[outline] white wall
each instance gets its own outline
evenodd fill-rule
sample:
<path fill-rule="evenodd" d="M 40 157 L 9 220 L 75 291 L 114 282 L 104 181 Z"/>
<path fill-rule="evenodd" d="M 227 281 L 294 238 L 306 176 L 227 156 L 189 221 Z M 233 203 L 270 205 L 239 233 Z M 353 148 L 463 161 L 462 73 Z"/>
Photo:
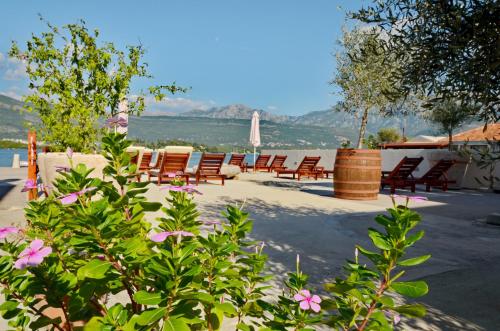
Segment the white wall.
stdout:
<path fill-rule="evenodd" d="M 389 171 L 395 167 L 404 156 L 413 157 L 424 156 L 423 161 L 414 173 L 414 177 L 419 177 L 429 170 L 435 163 L 441 159 L 454 159 L 459 161 L 450 170 L 448 174 L 449 178 L 457 181 L 457 185 L 464 188 L 477 188 L 481 187 L 473 177 L 480 177 L 487 174 L 487 171 L 479 169 L 476 165 L 462 158 L 455 152 L 451 152 L 447 150 L 413 149 L 389 149 L 387 150 L 381 150 L 382 162 L 382 170 Z M 327 169 L 333 169 L 336 154 L 336 150 L 262 150 L 260 154 L 283 155 L 288 155 L 285 166 L 294 169 L 300 163 L 304 156 L 320 156 L 321 158 L 319 165 L 323 166 Z M 500 165 L 496 170 L 496 176 L 500 178 Z"/>

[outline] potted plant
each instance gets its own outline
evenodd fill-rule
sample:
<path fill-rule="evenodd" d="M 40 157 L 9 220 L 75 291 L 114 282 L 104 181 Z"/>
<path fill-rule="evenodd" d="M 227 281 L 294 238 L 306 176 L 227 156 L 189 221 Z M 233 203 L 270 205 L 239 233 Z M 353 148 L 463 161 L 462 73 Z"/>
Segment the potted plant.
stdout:
<path fill-rule="evenodd" d="M 30 94 L 24 97 L 27 110 L 38 113 L 41 122 L 35 128 L 40 140 L 50 146 L 51 153 L 41 156 L 39 160 L 40 174 L 47 184 L 53 181 L 56 174 L 56 166 L 68 166 L 68 159 L 63 152 L 69 149 L 73 151 L 72 158 L 75 163 L 83 163 L 94 169 L 94 176 L 101 172 L 106 162 L 102 156 L 95 154 L 98 148 L 97 141 L 105 129 L 100 125 L 103 119 L 115 117 L 130 95 L 130 84 L 134 77 L 151 77 L 147 71 L 147 66 L 142 60 L 145 51 L 142 46 L 128 46 L 125 51 L 121 51 L 112 43 L 98 43 L 99 30 L 89 31 L 84 21 L 66 25 L 59 28 L 52 25 L 41 18 L 49 30 L 38 35 L 33 34 L 31 39 L 27 41 L 25 49 L 21 49 L 17 42 L 13 42 L 9 54 L 25 63 L 29 82 Z M 145 96 L 142 92 L 132 100 L 128 100 L 128 114 L 138 115 L 145 109 Z M 185 90 L 174 85 L 167 86 L 150 87 L 149 92 L 159 99 L 164 98 L 163 89 L 172 93 Z M 124 125 L 114 120 L 113 125 Z"/>

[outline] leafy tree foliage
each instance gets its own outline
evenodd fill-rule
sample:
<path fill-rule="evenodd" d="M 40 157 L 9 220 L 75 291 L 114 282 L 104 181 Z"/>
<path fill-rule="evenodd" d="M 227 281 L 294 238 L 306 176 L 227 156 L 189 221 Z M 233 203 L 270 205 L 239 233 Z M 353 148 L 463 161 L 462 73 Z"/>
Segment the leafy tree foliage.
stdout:
<path fill-rule="evenodd" d="M 98 119 L 108 114 L 112 116 L 118 112 L 118 106 L 121 100 L 129 95 L 131 82 L 134 77 L 151 77 L 147 71 L 147 66 L 142 60 L 145 49 L 141 46 L 128 46 L 126 51 L 121 51 L 112 43 L 99 44 L 97 40 L 99 36 L 98 30 L 89 31 L 83 20 L 77 23 L 65 25 L 61 28 L 56 27 L 47 22 L 48 31 L 37 35 L 33 34 L 31 38 L 26 44 L 26 49 L 22 50 L 16 42 L 12 44 L 9 55 L 24 61 L 29 79 L 29 87 L 32 93 L 24 98 L 29 111 L 39 112 L 41 125 L 38 129 L 41 139 L 50 144 L 54 150 L 64 150 L 69 147 L 76 151 L 88 152 L 93 151 L 99 134 Z M 140 114 L 145 108 L 144 94 L 129 102 L 129 113 Z M 164 96 L 162 89 L 173 93 L 182 89 L 174 85 L 151 87 L 149 92 L 160 98 Z"/>
<path fill-rule="evenodd" d="M 358 27 L 350 31 L 344 30 L 342 42 L 343 50 L 336 55 L 337 63 L 337 72 L 331 83 L 340 87 L 343 99 L 342 110 L 360 115 L 361 119 L 357 148 L 361 148 L 364 138 L 368 121 L 368 115 L 370 111 L 377 111 L 388 115 L 403 106 L 402 100 L 395 101 L 387 96 L 394 93 L 391 79 L 400 69 L 399 63 L 395 57 L 385 52 L 379 36 L 374 29 L 362 29 Z"/>
<path fill-rule="evenodd" d="M 448 135 L 449 143 L 449 148 L 451 151 L 452 145 L 452 141 L 453 131 L 464 123 L 472 118 L 475 108 L 467 105 L 461 105 L 461 104 L 451 100 L 445 100 L 433 103 L 434 106 L 428 114 L 428 118 L 439 125 L 442 132 L 446 133 Z"/>
<path fill-rule="evenodd" d="M 499 51 L 500 33 L 500 2 L 496 0 L 435 1 L 431 0 L 383 0 L 353 13 L 352 17 L 366 23 L 376 24 L 385 37 L 385 47 L 389 53 L 405 64 L 399 71 L 394 73 L 392 81 L 395 89 L 398 93 L 392 94 L 392 98 L 418 91 L 438 99 L 459 99 L 465 104 L 480 104 L 475 115 L 486 121 L 498 121 L 500 117 L 500 55 Z"/>

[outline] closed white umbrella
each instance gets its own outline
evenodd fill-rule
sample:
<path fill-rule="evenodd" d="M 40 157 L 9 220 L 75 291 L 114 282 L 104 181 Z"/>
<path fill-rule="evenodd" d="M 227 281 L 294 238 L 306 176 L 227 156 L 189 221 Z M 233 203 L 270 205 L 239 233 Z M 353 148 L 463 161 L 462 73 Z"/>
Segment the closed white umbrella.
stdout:
<path fill-rule="evenodd" d="M 255 171 L 256 151 L 256 147 L 260 146 L 261 142 L 260 137 L 260 127 L 259 121 L 260 123 L 259 115 L 257 111 L 254 111 L 252 118 L 251 124 L 250 137 L 250 143 L 253 145 L 254 149 L 254 173 Z"/>

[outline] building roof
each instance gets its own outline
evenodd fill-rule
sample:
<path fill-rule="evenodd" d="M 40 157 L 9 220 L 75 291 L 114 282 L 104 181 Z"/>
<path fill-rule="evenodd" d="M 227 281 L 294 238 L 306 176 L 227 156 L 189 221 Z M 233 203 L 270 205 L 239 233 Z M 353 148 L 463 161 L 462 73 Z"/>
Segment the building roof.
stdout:
<path fill-rule="evenodd" d="M 483 142 L 487 140 L 485 139 L 492 140 L 496 140 L 500 141 L 500 123 L 493 123 L 487 125 L 486 130 L 484 130 L 485 128 L 483 125 L 473 129 L 469 130 L 456 134 L 452 138 L 453 142 L 464 142 L 468 141 L 473 142 Z M 445 138 L 440 141 L 443 142 L 448 140 Z"/>
<path fill-rule="evenodd" d="M 448 144 L 447 140 L 446 142 L 412 142 L 392 143 L 382 144 L 381 147 L 383 149 L 440 149 L 447 148 Z"/>
<path fill-rule="evenodd" d="M 446 137 L 442 136 L 436 136 L 422 135 L 418 135 L 408 140 L 407 143 L 427 143 L 438 142 L 444 139 Z"/>

